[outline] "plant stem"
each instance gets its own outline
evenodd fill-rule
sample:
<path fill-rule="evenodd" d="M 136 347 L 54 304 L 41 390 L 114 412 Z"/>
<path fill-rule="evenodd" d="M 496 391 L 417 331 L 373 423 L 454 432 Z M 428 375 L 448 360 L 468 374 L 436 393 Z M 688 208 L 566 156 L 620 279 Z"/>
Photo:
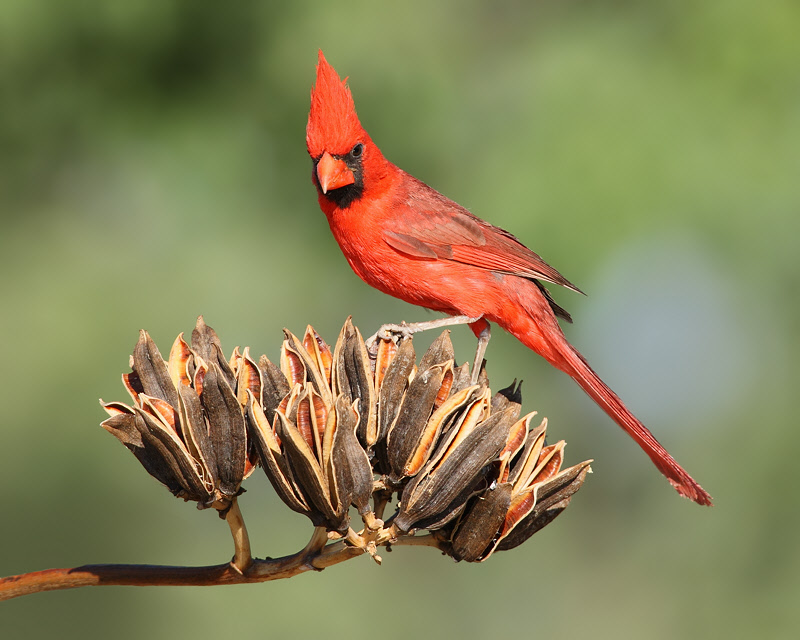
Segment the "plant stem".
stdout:
<path fill-rule="evenodd" d="M 439 549 L 445 551 L 447 543 L 441 540 L 435 536 L 430 534 L 424 534 L 426 535 L 406 536 L 401 536 L 391 543 L 392 546 L 427 546 Z"/>
<path fill-rule="evenodd" d="M 234 498 L 230 507 L 226 515 L 226 520 L 230 528 L 232 537 L 234 541 L 235 551 L 232 563 L 233 567 L 243 574 L 247 571 L 253 561 L 251 554 L 250 542 L 246 526 L 239 506 L 238 499 Z"/>
<path fill-rule="evenodd" d="M 326 546 L 327 536 L 324 528 L 317 526 L 308 545 L 298 553 L 276 559 L 252 559 L 246 571 L 240 572 L 233 563 L 198 567 L 111 564 L 107 565 L 86 565 L 74 568 L 52 569 L 13 576 L 0 579 L 0 601 L 44 591 L 104 585 L 151 586 L 213 586 L 262 582 L 292 577 L 308 571 L 321 570 L 363 554 L 364 550 L 352 547 L 341 541 Z"/>
<path fill-rule="evenodd" d="M 249 541 L 240 510 L 235 500 L 226 518 L 232 531 L 236 546 L 235 558 L 229 563 L 197 567 L 111 564 L 101 565 L 85 565 L 74 568 L 53 569 L 0 578 L 0 601 L 44 591 L 68 589 L 90 586 L 113 585 L 142 586 L 218 586 L 230 584 L 256 583 L 288 578 L 310 571 L 319 571 L 368 552 L 379 563 L 380 557 L 374 552 L 381 545 L 428 546 L 444 550 L 448 544 L 433 535 L 399 536 L 391 528 L 365 532 L 366 538 L 350 530 L 348 538 L 329 544 L 325 527 L 316 527 L 307 545 L 297 553 L 277 559 L 255 559 L 251 558 Z"/>

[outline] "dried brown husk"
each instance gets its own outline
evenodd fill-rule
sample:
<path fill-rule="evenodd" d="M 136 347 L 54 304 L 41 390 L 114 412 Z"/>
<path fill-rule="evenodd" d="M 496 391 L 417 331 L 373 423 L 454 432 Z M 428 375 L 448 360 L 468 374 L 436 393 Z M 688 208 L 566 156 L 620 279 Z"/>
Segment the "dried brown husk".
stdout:
<path fill-rule="evenodd" d="M 403 492 L 400 511 L 393 524 L 403 532 L 418 528 L 437 529 L 459 515 L 492 463 L 505 446 L 510 428 L 519 414 L 519 405 L 511 405 L 499 412 L 491 413 L 491 405 L 488 388 L 477 386 L 461 391 L 453 397 L 465 393 L 472 396 L 468 403 L 454 403 L 453 412 L 448 418 L 450 426 L 442 435 L 433 454 L 424 467 L 408 484 Z"/>
<path fill-rule="evenodd" d="M 223 512 L 239 492 L 241 484 L 248 471 L 246 430 L 242 405 L 237 398 L 237 380 L 229 364 L 223 357 L 217 335 L 200 317 L 192 334 L 192 347 L 179 335 L 170 352 L 169 361 L 165 362 L 151 337 L 143 330 L 131 358 L 132 373 L 123 375 L 123 381 L 134 402 L 133 406 L 117 403 L 102 403 L 110 417 L 101 425 L 132 451 L 148 472 L 177 496 L 197 502 L 200 507 L 215 506 Z"/>
<path fill-rule="evenodd" d="M 104 403 L 111 417 L 102 424 L 135 454 L 147 471 L 178 496 L 224 510 L 241 490 L 241 482 L 259 462 L 282 501 L 293 510 L 309 517 L 313 524 L 352 538 L 349 511 L 353 505 L 373 533 L 382 525 L 372 512 L 373 489 L 385 500 L 396 492 L 401 498 L 391 522 L 392 536 L 426 529 L 433 532 L 448 553 L 458 560 L 483 561 L 495 551 L 518 546 L 563 511 L 589 471 L 589 461 L 561 471 L 564 442 L 545 446 L 546 421 L 531 429 L 532 413 L 520 420 L 521 396 L 516 382 L 492 396 L 484 367 L 474 385 L 468 364 L 456 366 L 448 330 L 436 339 L 417 364 L 411 338 L 381 339 L 370 357 L 361 334 L 348 317 L 332 350 L 310 325 L 300 339 L 286 329 L 278 365 L 262 355 L 257 361 L 246 348 L 225 360 L 218 336 L 199 318 L 189 345 L 178 335 L 166 363 L 148 335 L 143 331 L 131 359 L 132 371 L 122 379 L 135 404 Z"/>
<path fill-rule="evenodd" d="M 451 554 L 456 559 L 470 562 L 485 561 L 496 551 L 514 548 L 528 539 L 537 531 L 548 524 L 564 510 L 590 470 L 591 460 L 562 470 L 564 442 L 560 441 L 554 445 L 545 446 L 546 418 L 535 428 L 529 428 L 535 412 L 526 416 L 512 426 L 498 460 L 497 480 L 473 498 L 451 534 Z"/>
<path fill-rule="evenodd" d="M 359 331 L 353 326 L 351 317 L 348 318 L 340 333 L 333 356 L 332 377 L 332 386 L 335 395 L 342 394 L 352 402 L 357 402 L 359 409 L 359 421 L 356 431 L 360 442 L 365 449 L 369 449 L 376 443 L 378 434 L 377 425 L 377 401 L 375 392 L 374 377 L 366 347 Z"/>
<path fill-rule="evenodd" d="M 375 471 L 382 474 L 388 474 L 391 470 L 387 449 L 387 436 L 397 419 L 399 410 L 404 398 L 415 367 L 415 353 L 411 339 L 404 339 L 397 346 L 391 341 L 381 341 L 376 358 L 376 387 L 378 391 L 378 402 L 377 411 L 378 433 L 374 454 Z"/>
<path fill-rule="evenodd" d="M 446 402 L 450 395 L 454 379 L 453 368 L 454 364 L 452 344 L 449 337 L 449 331 L 445 331 L 432 344 L 422 358 L 416 372 L 407 387 L 394 417 L 385 419 L 391 419 L 386 438 L 386 456 L 390 473 L 389 480 L 396 485 L 406 478 L 416 474 L 427 459 L 441 432 L 442 421 L 432 424 L 430 419 L 435 410 Z M 400 386 L 401 380 L 392 380 L 392 385 Z M 383 385 L 389 385 L 389 372 Z"/>
<path fill-rule="evenodd" d="M 306 515 L 318 526 L 324 526 L 332 531 L 345 532 L 349 525 L 348 509 L 353 504 L 362 515 L 369 513 L 373 484 L 373 474 L 367 452 L 359 435 L 375 440 L 377 419 L 373 377 L 363 340 L 348 317 L 333 354 L 312 327 L 308 327 L 302 342 L 286 329 L 281 355 L 281 369 L 287 387 L 272 381 L 270 389 L 286 388 L 293 383 L 290 393 L 279 400 L 271 391 L 274 417 L 271 424 L 265 410 L 259 406 L 255 395 L 251 396 L 247 414 L 251 432 L 266 473 L 279 495 L 290 508 Z"/>

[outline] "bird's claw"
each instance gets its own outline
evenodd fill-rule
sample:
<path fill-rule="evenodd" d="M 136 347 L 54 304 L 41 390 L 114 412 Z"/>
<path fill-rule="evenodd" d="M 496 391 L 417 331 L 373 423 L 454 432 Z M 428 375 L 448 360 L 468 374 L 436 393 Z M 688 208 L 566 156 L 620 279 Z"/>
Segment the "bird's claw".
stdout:
<path fill-rule="evenodd" d="M 379 342 L 383 340 L 397 343 L 401 340 L 410 338 L 418 329 L 404 321 L 399 324 L 385 324 L 380 327 L 376 333 L 369 337 L 365 342 L 370 357 L 374 362 L 377 352 Z"/>
<path fill-rule="evenodd" d="M 401 322 L 400 324 L 383 324 L 376 333 L 376 337 L 385 340 L 397 341 L 401 339 L 406 339 L 411 337 L 416 331 L 414 327 L 405 322 Z"/>

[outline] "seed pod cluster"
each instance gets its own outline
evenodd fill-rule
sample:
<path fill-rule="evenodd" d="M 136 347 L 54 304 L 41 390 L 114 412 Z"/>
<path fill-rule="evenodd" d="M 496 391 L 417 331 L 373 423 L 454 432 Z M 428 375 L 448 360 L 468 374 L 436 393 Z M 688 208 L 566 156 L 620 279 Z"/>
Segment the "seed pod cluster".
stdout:
<path fill-rule="evenodd" d="M 369 360 L 360 335 L 348 319 L 334 353 L 312 328 L 308 327 L 302 341 L 287 330 L 281 352 L 281 367 L 276 367 L 264 356 L 260 361 L 263 368 L 283 374 L 288 392 L 282 399 L 276 393 L 268 399 L 252 394 L 248 399 L 246 412 L 251 437 L 263 467 L 277 493 L 290 508 L 309 517 L 315 525 L 344 534 L 349 527 L 349 508 L 353 504 L 364 518 L 371 522 L 370 500 L 373 489 L 373 472 L 365 449 L 357 434 L 365 438 L 374 428 L 370 426 L 373 400 Z M 271 422 L 268 413 L 274 416 Z"/>
<path fill-rule="evenodd" d="M 515 424 L 510 431 L 505 445 L 498 458 L 498 464 L 492 476 L 491 484 L 472 498 L 463 516 L 449 531 L 454 559 L 474 562 L 486 560 L 495 550 L 508 550 L 521 544 L 559 515 L 568 505 L 572 496 L 580 487 L 590 469 L 590 460 L 562 470 L 564 441 L 545 447 L 546 418 L 533 430 L 529 426 L 536 413 L 532 413 Z"/>
<path fill-rule="evenodd" d="M 192 345 L 186 344 L 182 334 L 175 340 L 168 361 L 164 361 L 156 345 L 146 332 L 142 330 L 130 361 L 132 371 L 121 378 L 133 401 L 133 407 L 120 402 L 100 403 L 111 416 L 100 425 L 114 435 L 134 454 L 148 472 L 178 497 L 197 502 L 200 509 L 213 506 L 223 512 L 229 507 L 232 499 L 239 494 L 242 481 L 254 468 L 248 460 L 244 414 L 239 399 L 252 382 L 248 377 L 247 354 L 235 353 L 230 362 L 224 359 L 217 334 L 200 317 L 192 334 Z"/>
<path fill-rule="evenodd" d="M 411 339 L 378 339 L 371 356 L 360 333 L 348 318 L 333 349 L 309 326 L 301 339 L 286 330 L 277 365 L 262 355 L 257 361 L 237 347 L 228 361 L 223 357 L 218 337 L 200 318 L 190 346 L 179 335 L 166 363 L 147 334 L 143 331 L 131 360 L 132 372 L 122 378 L 135 404 L 104 403 L 111 417 L 102 424 L 131 450 L 149 472 L 178 496 L 223 510 L 240 491 L 241 482 L 259 462 L 283 503 L 329 531 L 354 541 L 350 518 L 351 506 L 361 515 L 372 544 L 390 543 L 420 530 L 432 531 L 439 547 L 456 560 L 483 561 L 496 551 L 516 547 L 563 511 L 589 471 L 589 461 L 562 471 L 564 443 L 545 445 L 546 420 L 532 429 L 532 413 L 520 419 L 521 397 L 516 384 L 492 395 L 484 370 L 473 385 L 468 365 L 457 366 L 448 330 L 438 337 L 418 362 Z M 396 494 L 396 511 L 383 522 L 384 508 Z"/>

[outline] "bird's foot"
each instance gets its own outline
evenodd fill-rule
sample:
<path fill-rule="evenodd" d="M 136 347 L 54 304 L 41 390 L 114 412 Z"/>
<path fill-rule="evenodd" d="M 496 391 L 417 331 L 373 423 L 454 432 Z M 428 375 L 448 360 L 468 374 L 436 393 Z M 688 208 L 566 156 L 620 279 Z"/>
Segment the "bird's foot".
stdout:
<path fill-rule="evenodd" d="M 391 340 L 396 342 L 400 340 L 409 338 L 415 333 L 419 331 L 414 324 L 409 324 L 404 321 L 399 324 L 384 324 L 379 329 L 369 340 L 375 340 L 379 339 L 384 340 Z"/>
<path fill-rule="evenodd" d="M 429 321 L 413 323 L 407 323 L 404 321 L 399 324 L 385 324 L 380 327 L 378 331 L 366 340 L 366 345 L 371 358 L 374 360 L 376 355 L 379 342 L 382 340 L 392 341 L 396 343 L 403 339 L 411 338 L 413 334 L 428 330 L 449 326 L 465 324 L 471 324 L 480 320 L 480 318 L 473 318 L 469 316 L 451 316 Z"/>
<path fill-rule="evenodd" d="M 376 359 L 380 342 L 384 341 L 397 343 L 401 340 L 410 338 L 415 332 L 414 325 L 403 322 L 399 324 L 385 324 L 380 327 L 377 332 L 368 338 L 365 342 L 368 354 L 373 363 Z"/>

